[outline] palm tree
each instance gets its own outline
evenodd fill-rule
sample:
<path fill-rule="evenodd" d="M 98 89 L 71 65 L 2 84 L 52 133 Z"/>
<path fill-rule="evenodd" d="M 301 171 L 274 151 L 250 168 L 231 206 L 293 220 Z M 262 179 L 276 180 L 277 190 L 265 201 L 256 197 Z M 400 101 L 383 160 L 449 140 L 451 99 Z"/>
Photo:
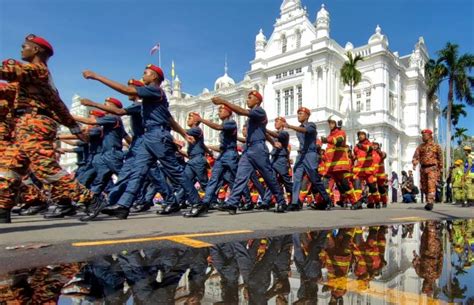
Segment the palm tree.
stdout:
<path fill-rule="evenodd" d="M 462 142 L 468 139 L 468 135 L 465 133 L 469 130 L 465 128 L 455 128 L 455 134 L 452 136 L 451 140 L 454 140 L 455 138 L 459 139 L 457 140 L 458 146 L 461 146 Z"/>
<path fill-rule="evenodd" d="M 349 112 L 352 116 L 353 104 L 353 88 L 361 81 L 362 77 L 361 72 L 356 68 L 358 61 L 363 61 L 363 57 L 360 55 L 356 55 L 355 58 L 349 50 L 346 54 L 348 59 L 343 65 L 340 70 L 340 72 L 344 85 L 349 85 L 350 89 L 350 105 Z M 352 125 L 353 117 L 349 121 Z"/>
<path fill-rule="evenodd" d="M 437 53 L 439 57 L 436 64 L 433 83 L 437 85 L 437 89 L 444 79 L 448 80 L 448 101 L 446 118 L 447 116 L 447 139 L 451 139 L 451 123 L 452 109 L 454 98 L 460 101 L 464 101 L 469 105 L 474 106 L 474 99 L 471 90 L 474 86 L 474 77 L 467 74 L 474 66 L 474 55 L 470 54 L 464 54 L 459 57 L 459 45 L 448 42 L 445 47 Z M 449 168 L 451 164 L 451 141 L 447 140 L 446 159 L 446 168 Z"/>
<path fill-rule="evenodd" d="M 464 104 L 453 104 L 452 107 L 451 117 L 452 125 L 456 127 L 459 122 L 460 116 L 465 117 L 467 116 L 467 112 L 464 110 L 465 106 Z M 447 118 L 447 107 L 448 109 L 447 105 L 443 110 L 443 112 L 442 113 L 445 118 Z"/>

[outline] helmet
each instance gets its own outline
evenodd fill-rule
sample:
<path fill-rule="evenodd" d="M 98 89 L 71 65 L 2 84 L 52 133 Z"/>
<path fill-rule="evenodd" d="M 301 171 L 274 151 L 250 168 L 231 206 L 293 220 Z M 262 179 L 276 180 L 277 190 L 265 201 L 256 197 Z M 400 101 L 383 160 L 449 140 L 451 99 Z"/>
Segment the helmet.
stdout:
<path fill-rule="evenodd" d="M 459 159 L 454 162 L 455 165 L 459 165 L 463 164 L 463 160 Z"/>
<path fill-rule="evenodd" d="M 471 151 L 473 149 L 469 146 L 467 145 L 463 147 L 463 150 L 467 151 Z"/>
<path fill-rule="evenodd" d="M 341 118 L 339 116 L 335 115 L 330 115 L 327 120 L 328 122 L 333 121 L 335 122 L 337 127 L 342 127 L 343 122 Z"/>
<path fill-rule="evenodd" d="M 357 130 L 357 135 L 361 134 L 359 133 L 363 133 L 365 134 L 367 139 L 369 138 L 369 133 L 366 129 L 362 129 L 358 131 Z"/>

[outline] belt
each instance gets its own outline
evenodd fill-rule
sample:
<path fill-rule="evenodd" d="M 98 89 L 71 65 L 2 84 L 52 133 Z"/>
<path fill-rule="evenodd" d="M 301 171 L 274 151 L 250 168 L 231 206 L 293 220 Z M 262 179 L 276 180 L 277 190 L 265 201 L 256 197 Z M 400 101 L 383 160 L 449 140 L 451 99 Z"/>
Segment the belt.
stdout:
<path fill-rule="evenodd" d="M 312 149 L 304 150 L 306 149 L 302 149 L 297 151 L 299 153 L 316 152 L 317 152 L 316 149 Z"/>
<path fill-rule="evenodd" d="M 28 108 L 21 108 L 19 109 L 15 109 L 14 111 L 14 115 L 17 116 L 21 116 L 25 114 L 37 114 L 46 116 L 50 117 L 51 115 L 52 114 L 48 111 L 44 109 Z"/>
<path fill-rule="evenodd" d="M 246 142 L 247 146 L 248 147 L 249 147 L 253 146 L 257 144 L 263 143 L 266 141 L 264 140 L 257 140 L 259 141 L 255 141 L 247 143 Z"/>
<path fill-rule="evenodd" d="M 436 164 L 432 164 L 430 165 L 421 165 L 421 168 L 428 168 L 432 167 L 437 166 Z"/>
<path fill-rule="evenodd" d="M 172 129 L 167 125 L 163 124 L 164 125 L 152 125 L 148 127 L 145 127 L 145 131 L 150 131 L 155 129 L 159 129 L 169 131 Z"/>

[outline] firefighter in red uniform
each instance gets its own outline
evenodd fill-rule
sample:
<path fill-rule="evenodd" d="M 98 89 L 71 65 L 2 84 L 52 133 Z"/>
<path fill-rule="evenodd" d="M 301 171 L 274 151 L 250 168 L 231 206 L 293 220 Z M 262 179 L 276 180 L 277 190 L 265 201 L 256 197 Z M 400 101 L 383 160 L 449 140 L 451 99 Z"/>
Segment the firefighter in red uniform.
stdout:
<path fill-rule="evenodd" d="M 388 176 L 385 171 L 385 165 L 384 167 L 385 160 L 387 156 L 386 153 L 381 150 L 381 144 L 377 142 L 373 142 L 373 160 L 375 176 L 377 180 L 377 186 L 380 198 L 380 202 L 382 203 L 382 207 L 385 208 L 387 207 L 388 197 L 387 191 L 388 187 L 387 185 L 388 181 Z"/>
<path fill-rule="evenodd" d="M 369 188 L 368 203 L 368 208 L 380 208 L 380 197 L 377 188 L 377 180 L 375 176 L 375 173 L 373 157 L 373 148 L 372 144 L 368 139 L 369 135 L 367 131 L 363 129 L 357 132 L 358 139 L 359 141 L 354 148 L 354 154 L 355 164 L 353 168 L 354 178 L 354 182 L 356 190 L 355 192 L 358 199 L 362 196 L 362 192 L 363 188 L 362 183 L 365 182 Z M 362 208 L 362 205 L 357 205 L 356 208 Z"/>
<path fill-rule="evenodd" d="M 346 143 L 346 134 L 344 130 L 342 130 L 342 120 L 335 116 L 329 116 L 328 121 L 330 133 L 327 137 L 321 137 L 322 143 L 327 143 L 327 148 L 325 153 L 326 161 L 326 171 L 328 176 L 334 180 L 342 196 L 351 203 L 351 207 L 356 207 L 361 206 L 361 203 L 355 195 L 351 177 L 352 174 L 351 163 L 349 156 L 349 149 Z"/>

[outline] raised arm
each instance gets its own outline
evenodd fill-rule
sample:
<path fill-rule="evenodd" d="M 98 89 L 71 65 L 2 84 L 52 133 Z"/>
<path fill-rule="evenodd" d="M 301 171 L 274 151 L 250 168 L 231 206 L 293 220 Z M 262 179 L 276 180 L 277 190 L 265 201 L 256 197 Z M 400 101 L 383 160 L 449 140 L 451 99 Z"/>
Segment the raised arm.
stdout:
<path fill-rule="evenodd" d="M 249 110 L 243 108 L 219 97 L 215 97 L 211 100 L 213 104 L 218 105 L 223 105 L 229 108 L 234 112 L 239 115 L 245 116 L 249 116 Z"/>
<path fill-rule="evenodd" d="M 137 96 L 137 92 L 136 87 L 132 86 L 124 85 L 118 82 L 109 79 L 92 71 L 88 70 L 87 70 L 83 72 L 83 77 L 87 79 L 91 79 L 96 80 L 100 82 L 114 90 L 125 95 L 132 96 Z"/>
<path fill-rule="evenodd" d="M 97 103 L 86 98 L 84 98 L 80 100 L 82 105 L 97 108 L 106 112 L 120 116 L 126 115 L 127 113 L 125 109 L 111 106 L 99 103 Z"/>

